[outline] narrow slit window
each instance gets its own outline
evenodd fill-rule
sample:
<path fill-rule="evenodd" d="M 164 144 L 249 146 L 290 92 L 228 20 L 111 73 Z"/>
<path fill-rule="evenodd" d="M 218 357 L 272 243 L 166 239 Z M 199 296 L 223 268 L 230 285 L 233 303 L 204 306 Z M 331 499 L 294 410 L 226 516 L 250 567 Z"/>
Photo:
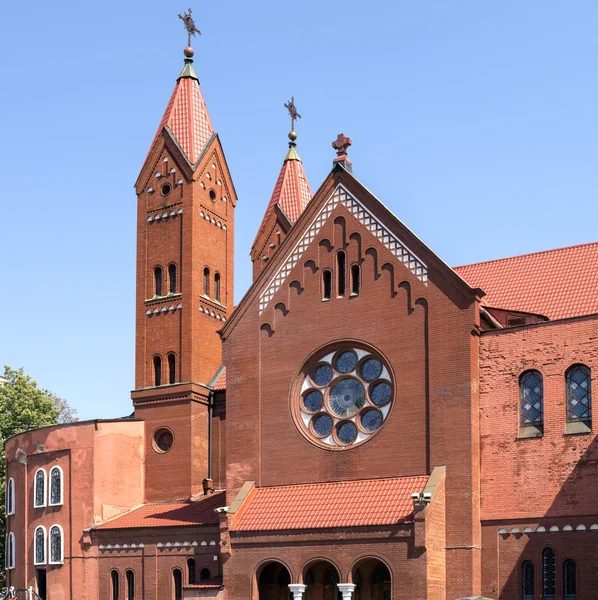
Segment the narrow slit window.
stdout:
<path fill-rule="evenodd" d="M 171 352 L 168 356 L 169 381 L 170 385 L 176 383 L 176 356 Z"/>
<path fill-rule="evenodd" d="M 522 600 L 534 600 L 535 586 L 535 579 L 534 564 L 530 561 L 525 561 L 522 565 Z"/>
<path fill-rule="evenodd" d="M 220 302 L 220 284 L 221 280 L 219 272 L 214 275 L 214 299 L 219 302 Z"/>
<path fill-rule="evenodd" d="M 177 268 L 175 264 L 170 264 L 168 268 L 169 278 L 169 292 L 173 294 L 177 293 Z"/>
<path fill-rule="evenodd" d="M 15 568 L 15 536 L 13 532 L 11 532 L 6 536 L 5 557 L 5 564 L 7 569 L 11 569 Z"/>
<path fill-rule="evenodd" d="M 173 576 L 174 600 L 182 600 L 183 596 L 182 595 L 182 571 L 178 568 L 173 570 Z"/>
<path fill-rule="evenodd" d="M 153 360 L 154 374 L 154 385 L 156 386 L 160 386 L 161 384 L 161 367 L 162 365 L 160 356 L 155 356 Z"/>
<path fill-rule="evenodd" d="M 344 251 L 339 251 L 337 254 L 337 273 L 338 279 L 337 292 L 338 296 L 345 296 L 346 276 L 346 256 Z"/>
<path fill-rule="evenodd" d="M 154 268 L 155 291 L 155 296 L 162 296 L 163 286 L 163 275 L 162 268 L 158 266 Z"/>
<path fill-rule="evenodd" d="M 543 571 L 543 596 L 544 600 L 551 600 L 555 598 L 556 592 L 556 556 L 554 548 L 545 548 L 542 555 L 543 565 L 542 563 Z"/>
<path fill-rule="evenodd" d="M 188 584 L 192 585 L 196 583 L 196 566 L 195 561 L 193 558 L 189 558 L 187 561 L 188 577 Z"/>
<path fill-rule="evenodd" d="M 331 296 L 332 274 L 328 269 L 323 272 L 323 300 L 330 300 Z"/>
<path fill-rule="evenodd" d="M 204 268 L 203 277 L 203 293 L 204 295 L 209 297 L 210 293 L 210 270 L 206 267 Z"/>
<path fill-rule="evenodd" d="M 127 595 L 127 600 L 135 600 L 135 573 L 131 570 L 127 570 L 126 573 Z"/>
<path fill-rule="evenodd" d="M 111 583 L 112 593 L 111 600 L 119 600 L 119 575 L 117 571 L 113 570 L 111 573 Z"/>
<path fill-rule="evenodd" d="M 14 479 L 10 478 L 7 485 L 6 492 L 6 514 L 11 515 L 15 513 L 15 486 Z"/>
<path fill-rule="evenodd" d="M 360 289 L 360 269 L 359 265 L 355 264 L 351 266 L 351 294 L 355 296 L 355 295 L 359 295 Z"/>

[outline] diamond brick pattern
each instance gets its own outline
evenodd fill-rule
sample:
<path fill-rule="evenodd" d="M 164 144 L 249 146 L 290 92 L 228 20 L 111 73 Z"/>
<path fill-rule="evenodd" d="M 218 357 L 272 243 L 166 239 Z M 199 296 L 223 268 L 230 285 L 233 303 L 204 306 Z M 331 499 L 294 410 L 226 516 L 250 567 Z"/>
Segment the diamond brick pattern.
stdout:
<path fill-rule="evenodd" d="M 301 239 L 297 243 L 291 254 L 262 293 L 260 297 L 259 310 L 261 314 L 302 256 L 307 248 L 317 235 L 336 207 L 341 203 L 357 219 L 413 273 L 419 279 L 427 285 L 427 266 L 381 223 L 355 198 L 340 184 L 320 211 Z"/>
<path fill-rule="evenodd" d="M 590 243 L 457 267 L 453 268 L 470 286 L 482 288 L 486 294 L 483 300 L 485 306 L 541 314 L 552 320 L 598 313 L 598 269 L 594 268 L 598 261 L 598 243 Z"/>
<path fill-rule="evenodd" d="M 428 476 L 409 477 L 284 486 L 255 489 L 249 497 L 239 516 L 233 522 L 231 531 L 262 531 L 315 529 L 385 525 L 393 525 L 413 522 L 413 502 L 410 494 L 422 492 L 428 480 Z"/>
<path fill-rule="evenodd" d="M 204 497 L 199 501 L 187 502 L 147 504 L 113 520 L 100 525 L 98 529 L 120 529 L 139 528 L 192 526 L 214 524 L 219 524 L 219 518 L 214 509 L 225 506 L 225 492 L 220 492 Z"/>

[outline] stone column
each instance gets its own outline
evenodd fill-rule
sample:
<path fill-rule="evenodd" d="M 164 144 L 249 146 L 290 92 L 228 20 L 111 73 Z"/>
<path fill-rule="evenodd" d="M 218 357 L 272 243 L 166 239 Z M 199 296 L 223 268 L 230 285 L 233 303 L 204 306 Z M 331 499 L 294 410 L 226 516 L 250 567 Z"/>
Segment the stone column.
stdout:
<path fill-rule="evenodd" d="M 302 598 L 307 586 L 303 584 L 289 584 L 289 588 L 291 592 L 293 599 L 294 600 L 302 600 Z"/>
<path fill-rule="evenodd" d="M 356 586 L 355 584 L 349 583 L 338 583 L 337 586 L 342 595 L 343 600 L 351 600 L 352 598 L 353 592 Z"/>

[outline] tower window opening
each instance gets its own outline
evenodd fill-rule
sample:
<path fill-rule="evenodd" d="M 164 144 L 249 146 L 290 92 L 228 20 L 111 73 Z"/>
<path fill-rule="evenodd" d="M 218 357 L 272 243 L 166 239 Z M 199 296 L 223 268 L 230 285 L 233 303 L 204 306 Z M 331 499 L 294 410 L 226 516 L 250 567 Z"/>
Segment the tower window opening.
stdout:
<path fill-rule="evenodd" d="M 216 194 L 213 189 L 209 191 L 209 196 L 212 201 L 215 201 L 216 199 Z"/>
<path fill-rule="evenodd" d="M 112 600 L 119 600 L 119 575 L 117 570 L 111 571 L 111 576 Z"/>
<path fill-rule="evenodd" d="M 543 569 L 543 580 L 542 584 L 543 590 L 543 598 L 547 599 L 550 598 L 554 598 L 556 594 L 556 557 L 555 550 L 549 547 L 544 549 L 542 557 Z"/>
<path fill-rule="evenodd" d="M 173 570 L 173 578 L 174 596 L 174 600 L 182 600 L 183 596 L 182 595 L 182 571 L 178 568 Z"/>
<path fill-rule="evenodd" d="M 568 559 L 563 562 L 564 590 L 564 596 L 565 600 L 576 600 L 577 594 L 577 566 L 575 560 Z"/>
<path fill-rule="evenodd" d="M 135 573 L 131 570 L 127 570 L 125 574 L 126 578 L 127 590 L 127 600 L 135 600 Z"/>
<path fill-rule="evenodd" d="M 351 294 L 355 296 L 355 295 L 359 295 L 360 289 L 360 269 L 359 265 L 355 264 L 351 266 Z"/>
<path fill-rule="evenodd" d="M 167 183 L 165 183 L 161 188 L 161 195 L 164 196 L 164 197 L 169 195 L 172 189 L 172 188 L 171 184 Z"/>
<path fill-rule="evenodd" d="M 337 285 L 337 295 L 340 297 L 345 295 L 346 273 L 346 256 L 344 251 L 339 251 L 337 254 L 337 274 L 338 278 Z"/>
<path fill-rule="evenodd" d="M 188 584 L 192 585 L 196 583 L 196 568 L 195 559 L 191 558 L 190 557 L 187 561 L 188 577 Z"/>
<path fill-rule="evenodd" d="M 153 360 L 154 372 L 154 385 L 156 386 L 160 386 L 161 384 L 161 370 L 162 366 L 161 361 L 161 357 L 159 356 L 155 356 Z"/>
<path fill-rule="evenodd" d="M 210 579 L 211 575 L 210 570 L 206 568 L 202 568 L 200 572 L 200 581 L 204 581 Z"/>
<path fill-rule="evenodd" d="M 162 267 L 159 266 L 154 268 L 155 291 L 155 296 L 162 296 L 163 284 L 163 274 Z"/>
<path fill-rule="evenodd" d="M 323 300 L 330 300 L 331 296 L 332 274 L 330 270 L 325 270 L 322 275 L 323 279 Z"/>
<path fill-rule="evenodd" d="M 221 274 L 217 273 L 214 276 L 214 299 L 219 302 L 220 302 L 220 275 Z"/>
<path fill-rule="evenodd" d="M 203 295 L 209 297 L 210 293 L 210 271 L 208 267 L 204 267 L 203 278 Z"/>
<path fill-rule="evenodd" d="M 173 294 L 177 292 L 177 267 L 175 264 L 171 264 L 168 266 L 169 282 L 169 292 Z"/>
<path fill-rule="evenodd" d="M 176 358 L 175 354 L 171 353 L 168 356 L 169 381 L 169 384 L 173 384 L 176 383 Z"/>

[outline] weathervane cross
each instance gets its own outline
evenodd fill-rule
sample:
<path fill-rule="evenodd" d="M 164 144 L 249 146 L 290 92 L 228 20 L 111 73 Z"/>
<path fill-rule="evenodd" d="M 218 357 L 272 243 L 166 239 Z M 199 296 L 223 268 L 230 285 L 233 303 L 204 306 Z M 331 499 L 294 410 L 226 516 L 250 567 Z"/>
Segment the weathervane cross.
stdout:
<path fill-rule="evenodd" d="M 188 14 L 187 12 L 182 15 L 179 12 L 178 16 L 183 22 L 186 29 L 188 33 L 188 46 L 191 47 L 191 36 L 197 34 L 201 35 L 201 31 L 197 28 L 194 21 L 192 17 L 192 9 L 188 7 Z"/>
<path fill-rule="evenodd" d="M 291 118 L 291 131 L 294 131 L 295 120 L 303 117 L 298 113 L 294 101 L 294 97 L 292 97 L 290 101 L 284 104 L 284 106 L 288 111 Z"/>

